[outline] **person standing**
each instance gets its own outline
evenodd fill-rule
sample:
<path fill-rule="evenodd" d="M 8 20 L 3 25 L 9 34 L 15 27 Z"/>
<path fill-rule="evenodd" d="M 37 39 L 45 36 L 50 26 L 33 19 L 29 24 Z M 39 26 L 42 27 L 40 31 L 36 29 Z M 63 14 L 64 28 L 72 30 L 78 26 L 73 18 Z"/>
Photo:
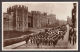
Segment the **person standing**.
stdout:
<path fill-rule="evenodd" d="M 75 42 L 76 44 L 76 30 L 75 32 L 76 24 L 76 3 L 73 3 L 73 7 L 74 7 L 72 10 L 72 22 L 73 34 L 73 46 Z"/>
<path fill-rule="evenodd" d="M 76 3 L 73 3 L 73 7 L 74 7 L 72 10 L 72 23 L 74 29 L 76 26 Z"/>

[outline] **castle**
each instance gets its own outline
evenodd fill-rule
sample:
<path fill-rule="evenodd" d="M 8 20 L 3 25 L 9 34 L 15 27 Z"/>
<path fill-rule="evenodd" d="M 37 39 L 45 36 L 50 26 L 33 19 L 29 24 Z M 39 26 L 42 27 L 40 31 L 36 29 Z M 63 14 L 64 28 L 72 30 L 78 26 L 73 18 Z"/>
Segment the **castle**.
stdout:
<path fill-rule="evenodd" d="M 14 5 L 14 6 L 7 8 L 7 13 L 4 13 L 3 16 L 4 19 L 3 20 L 5 21 L 4 24 L 4 29 L 7 28 L 7 25 L 10 29 L 12 28 L 12 30 L 23 31 L 23 32 L 29 29 L 30 28 L 41 28 L 47 26 L 47 23 L 48 25 L 51 20 L 49 20 L 50 16 L 47 15 L 47 13 L 42 13 L 39 11 L 33 11 L 29 12 L 28 9 L 29 8 L 23 5 Z M 53 15 L 52 18 L 54 18 L 52 21 L 56 20 L 56 15 Z M 6 23 L 5 18 L 6 19 L 8 19 Z M 48 16 L 49 18 L 47 18 Z M 5 24 L 6 24 L 6 25 L 5 26 Z M 8 28 L 8 30 L 9 30 L 9 29 Z M 10 28 L 10 27 L 11 27 L 11 28 Z"/>

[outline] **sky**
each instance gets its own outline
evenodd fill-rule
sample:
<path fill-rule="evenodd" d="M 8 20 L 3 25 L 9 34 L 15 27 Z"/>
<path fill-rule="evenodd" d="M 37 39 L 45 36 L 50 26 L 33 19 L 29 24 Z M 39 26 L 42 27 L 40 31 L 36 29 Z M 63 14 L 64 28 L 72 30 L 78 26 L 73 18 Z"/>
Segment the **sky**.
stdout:
<path fill-rule="evenodd" d="M 68 15 L 71 19 L 72 15 L 71 17 L 71 12 L 73 8 L 73 2 L 2 2 L 2 12 L 6 12 L 8 7 L 15 5 L 24 5 L 29 8 L 27 9 L 30 11 L 34 10 L 37 11 L 41 11 L 43 14 L 43 12 L 47 12 L 47 14 L 55 14 L 57 19 L 62 20 L 67 20 Z"/>

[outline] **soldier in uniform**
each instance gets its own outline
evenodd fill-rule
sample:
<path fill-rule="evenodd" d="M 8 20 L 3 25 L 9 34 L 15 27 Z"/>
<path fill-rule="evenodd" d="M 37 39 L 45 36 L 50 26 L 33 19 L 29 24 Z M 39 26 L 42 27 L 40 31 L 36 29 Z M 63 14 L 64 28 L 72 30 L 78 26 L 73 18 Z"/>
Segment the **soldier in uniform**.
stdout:
<path fill-rule="evenodd" d="M 74 29 L 76 26 L 76 3 L 73 3 L 74 8 L 72 10 L 72 23 Z"/>
<path fill-rule="evenodd" d="M 74 8 L 72 10 L 72 23 L 73 35 L 73 46 L 75 42 L 76 44 L 76 30 L 75 32 L 76 24 L 76 3 L 73 3 Z"/>

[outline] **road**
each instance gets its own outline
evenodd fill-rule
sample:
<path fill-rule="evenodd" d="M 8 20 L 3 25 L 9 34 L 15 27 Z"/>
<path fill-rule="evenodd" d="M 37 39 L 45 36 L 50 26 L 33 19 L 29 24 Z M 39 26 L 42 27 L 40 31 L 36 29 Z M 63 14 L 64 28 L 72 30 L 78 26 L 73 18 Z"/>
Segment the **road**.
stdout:
<path fill-rule="evenodd" d="M 76 45 L 73 46 L 73 45 L 68 42 L 69 31 L 69 27 L 70 26 L 66 25 L 67 29 L 67 31 L 64 36 L 64 40 L 60 39 L 55 47 L 53 46 L 44 45 L 40 45 L 40 46 L 41 47 L 37 48 L 37 45 L 35 44 L 31 44 L 29 40 L 28 44 L 27 45 L 25 41 L 25 44 L 22 45 L 15 48 L 15 49 L 69 49 L 69 48 L 72 49 L 76 48 Z"/>

